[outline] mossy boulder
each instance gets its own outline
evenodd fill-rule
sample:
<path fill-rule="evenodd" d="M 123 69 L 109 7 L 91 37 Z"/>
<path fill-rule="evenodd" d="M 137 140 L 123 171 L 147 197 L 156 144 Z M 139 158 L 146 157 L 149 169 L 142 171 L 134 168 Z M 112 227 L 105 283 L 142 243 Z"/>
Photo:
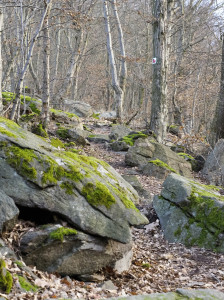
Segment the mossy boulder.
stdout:
<path fill-rule="evenodd" d="M 192 177 L 191 172 L 191 164 L 182 157 L 178 155 L 174 152 L 168 147 L 155 141 L 153 138 L 139 138 L 135 143 L 133 147 L 130 147 L 125 157 L 125 163 L 129 166 L 138 166 L 142 170 L 145 175 L 154 176 L 160 179 L 165 179 L 167 175 L 172 172 L 188 177 Z"/>
<path fill-rule="evenodd" d="M 138 196 L 136 191 L 110 166 L 106 163 L 93 157 L 89 157 L 72 152 L 58 149 L 54 147 L 44 139 L 37 136 L 21 128 L 15 123 L 0 117 L 0 128 L 4 129 L 0 134 L 0 184 L 1 188 L 15 203 L 21 207 L 32 208 L 38 208 L 46 212 L 57 214 L 67 221 L 71 226 L 82 230 L 91 234 L 109 238 L 125 243 L 129 242 L 131 238 L 130 231 L 130 225 L 136 225 L 145 224 L 149 221 L 136 209 L 134 203 L 138 203 Z"/>
<path fill-rule="evenodd" d="M 0 259 L 0 290 L 8 294 L 11 291 L 13 283 L 13 279 L 11 274 L 6 268 L 6 264 L 4 260 L 2 259 Z"/>
<path fill-rule="evenodd" d="M 90 104 L 79 101 L 75 101 L 73 105 L 72 104 L 71 112 L 82 118 L 90 117 L 94 113 L 92 108 Z"/>
<path fill-rule="evenodd" d="M 132 242 L 125 244 L 112 240 L 89 235 L 78 230 L 63 227 L 57 224 L 55 225 L 51 224 L 37 228 L 33 231 L 27 232 L 20 241 L 21 247 L 20 249 L 22 253 L 24 261 L 29 265 L 35 265 L 40 270 L 59 273 L 63 275 L 75 276 L 79 276 L 87 274 L 91 274 L 105 267 L 111 267 L 121 272 L 128 269 L 131 263 L 132 251 Z M 129 259 L 124 262 L 127 256 Z"/>
<path fill-rule="evenodd" d="M 171 242 L 179 242 L 189 246 L 194 245 L 219 252 L 224 253 L 224 196 L 220 195 L 219 188 L 212 186 L 207 186 L 185 178 L 176 174 L 170 174 L 163 184 L 163 189 L 160 196 L 155 196 L 153 200 L 153 206 L 159 218 L 166 239 Z"/>
<path fill-rule="evenodd" d="M 110 132 L 109 136 L 110 140 L 117 140 L 121 139 L 126 136 L 132 131 L 129 127 L 124 125 L 119 124 L 117 125 L 113 125 Z"/>

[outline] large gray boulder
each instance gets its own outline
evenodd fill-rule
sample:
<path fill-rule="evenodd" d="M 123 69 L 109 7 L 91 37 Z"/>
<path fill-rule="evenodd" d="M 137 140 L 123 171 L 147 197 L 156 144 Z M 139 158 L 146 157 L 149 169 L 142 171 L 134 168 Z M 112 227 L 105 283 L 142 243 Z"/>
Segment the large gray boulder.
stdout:
<path fill-rule="evenodd" d="M 124 243 L 129 243 L 131 239 L 130 226 L 133 225 L 146 224 L 148 221 L 136 208 L 134 204 L 138 202 L 138 197 L 137 193 L 114 169 L 104 162 L 97 159 L 61 150 L 56 149 L 43 139 L 21 128 L 16 123 L 0 117 L 0 186 L 2 191 L 7 195 L 13 199 L 16 204 L 22 209 L 23 207 L 36 209 L 37 208 L 51 214 L 55 214 L 65 220 L 73 227 L 78 228 L 86 233 L 112 239 Z"/>
<path fill-rule="evenodd" d="M 111 131 L 109 135 L 109 138 L 112 140 L 118 140 L 124 137 L 125 136 L 126 136 L 131 132 L 133 131 L 128 127 L 124 125 L 118 124 L 120 125 L 113 125 L 111 129 Z"/>
<path fill-rule="evenodd" d="M 179 242 L 189 246 L 196 245 L 208 249 L 214 250 L 218 252 L 224 253 L 224 197 L 213 187 L 200 184 L 176 174 L 170 174 L 163 184 L 163 189 L 160 196 L 155 196 L 153 200 L 153 206 L 160 221 L 166 239 L 170 242 Z"/>
<path fill-rule="evenodd" d="M 217 185 L 224 185 L 224 139 L 220 139 L 217 143 L 214 148 L 215 149 L 211 151 L 206 160 L 205 163 L 204 167 L 202 171 L 203 176 L 207 179 L 210 184 Z"/>
<path fill-rule="evenodd" d="M 129 269 L 131 263 L 132 253 L 132 242 L 125 244 L 112 240 L 89 235 L 79 231 L 73 233 L 71 229 L 65 228 L 60 225 L 48 225 L 47 227 L 37 228 L 36 230 L 28 232 L 23 236 L 20 243 L 21 247 L 20 247 L 24 260 L 27 265 L 35 265 L 40 270 L 59 273 L 63 275 L 75 276 L 79 275 L 80 276 L 94 273 L 104 267 L 109 266 L 118 271 L 121 272 Z"/>
<path fill-rule="evenodd" d="M 140 138 L 135 142 L 134 146 L 129 149 L 125 157 L 125 163 L 130 166 L 137 166 L 142 170 L 144 175 L 154 176 L 160 179 L 165 179 L 167 175 L 172 172 L 188 177 L 192 177 L 191 172 L 191 164 L 174 152 L 168 147 L 159 143 L 152 139 L 144 139 Z"/>
<path fill-rule="evenodd" d="M 180 299 L 187 300 L 223 300 L 224 298 L 224 293 L 218 290 L 212 289 L 194 289 L 196 290 L 190 289 L 177 289 L 176 292 L 160 293 L 156 293 L 145 295 L 141 295 L 122 297 L 118 297 L 108 298 L 108 300 L 114 300 L 118 299 L 123 300 L 182 300 Z"/>
<path fill-rule="evenodd" d="M 75 101 L 71 110 L 71 112 L 77 115 L 82 118 L 90 117 L 93 114 L 93 110 L 90 104 L 84 102 L 76 101 L 76 103 Z"/>
<path fill-rule="evenodd" d="M 0 233 L 2 233 L 2 231 L 9 230 L 13 228 L 17 219 L 17 217 L 19 213 L 19 211 L 14 202 L 13 199 L 6 195 L 6 193 L 2 190 L 0 190 Z"/>

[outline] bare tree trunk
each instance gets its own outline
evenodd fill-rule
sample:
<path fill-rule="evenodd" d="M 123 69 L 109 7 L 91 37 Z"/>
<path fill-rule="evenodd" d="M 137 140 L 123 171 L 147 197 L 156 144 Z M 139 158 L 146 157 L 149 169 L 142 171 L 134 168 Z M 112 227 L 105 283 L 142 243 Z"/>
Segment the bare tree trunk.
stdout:
<path fill-rule="evenodd" d="M 117 1 L 115 0 L 113 0 L 111 1 L 115 18 L 117 25 L 119 38 L 119 42 L 121 59 L 121 63 L 120 82 L 120 88 L 122 89 L 123 93 L 124 95 L 125 93 L 127 76 L 127 72 L 126 55 L 124 43 L 123 31 L 121 25 L 119 16 L 117 10 Z"/>
<path fill-rule="evenodd" d="M 151 118 L 150 123 L 150 128 L 156 135 L 159 142 L 163 142 L 166 136 L 168 118 L 167 87 L 168 68 L 169 56 L 169 45 L 168 44 L 169 36 L 168 12 L 170 11 L 173 0 L 154 0 L 153 7 L 153 15 L 154 19 L 153 28 L 153 56 L 154 60 L 153 69 L 152 96 Z"/>
<path fill-rule="evenodd" d="M 24 67 L 19 72 L 19 79 L 16 86 L 15 91 L 15 97 L 13 103 L 13 107 L 11 112 L 10 119 L 13 120 L 15 119 L 16 113 L 18 116 L 19 112 L 19 109 L 20 97 L 22 90 L 23 81 L 27 71 L 33 51 L 35 43 L 40 33 L 41 29 L 42 29 L 46 14 L 47 14 L 49 6 L 51 2 L 51 0 L 47 0 L 45 9 L 40 22 L 38 28 L 35 33 L 33 37 L 29 48 Z"/>
<path fill-rule="evenodd" d="M 108 2 L 107 0 L 103 0 L 103 4 L 104 14 L 105 24 L 107 39 L 107 49 L 111 68 L 112 84 L 112 86 L 115 92 L 116 113 L 118 121 L 121 122 L 123 118 L 123 104 L 124 94 L 119 84 L 118 78 L 117 71 L 112 44 L 111 32 L 110 25 L 108 7 Z"/>
<path fill-rule="evenodd" d="M 0 115 L 2 115 L 3 110 L 2 93 L 2 71 L 3 73 L 2 66 L 2 58 L 1 41 L 3 39 L 1 39 L 3 27 L 3 10 L 0 6 Z"/>
<path fill-rule="evenodd" d="M 58 68 L 59 62 L 60 51 L 61 41 L 61 28 L 59 28 L 56 35 L 56 52 L 55 65 L 55 69 L 54 73 L 53 82 L 51 90 L 51 94 L 54 94 L 55 90 L 55 87 L 57 83 Z M 61 21 L 59 16 L 58 23 L 59 25 Z"/>
<path fill-rule="evenodd" d="M 50 93 L 49 91 L 50 87 L 50 45 L 49 24 L 49 16 L 52 4 L 49 4 L 48 10 L 47 10 L 47 14 L 45 16 L 43 34 L 43 76 L 42 97 L 42 114 L 41 116 L 43 128 L 47 128 L 49 121 L 49 113 Z M 45 9 L 47 9 L 47 3 L 46 5 L 45 3 Z"/>
<path fill-rule="evenodd" d="M 212 130 L 210 138 L 210 142 L 214 147 L 214 145 L 219 139 L 224 138 L 224 124 L 223 120 L 224 116 L 224 32 L 222 35 L 222 52 L 221 71 L 220 90 L 219 94 L 219 98 L 217 102 L 216 111 L 213 122 L 212 126 Z"/>
<path fill-rule="evenodd" d="M 36 87 L 36 91 L 38 95 L 41 95 L 41 87 L 38 76 L 37 75 L 34 69 L 32 60 L 31 58 L 29 65 L 29 71 L 34 81 L 34 83 Z"/>
<path fill-rule="evenodd" d="M 70 66 L 67 72 L 67 74 L 62 87 L 61 86 L 60 91 L 58 94 L 56 98 L 55 104 L 58 108 L 62 108 L 63 107 L 63 103 L 65 96 L 67 96 L 68 91 L 71 89 L 72 83 L 77 66 L 77 64 L 80 54 L 80 47 L 83 40 L 83 30 L 82 28 L 78 31 L 77 31 L 75 48 L 72 54 L 70 61 Z"/>

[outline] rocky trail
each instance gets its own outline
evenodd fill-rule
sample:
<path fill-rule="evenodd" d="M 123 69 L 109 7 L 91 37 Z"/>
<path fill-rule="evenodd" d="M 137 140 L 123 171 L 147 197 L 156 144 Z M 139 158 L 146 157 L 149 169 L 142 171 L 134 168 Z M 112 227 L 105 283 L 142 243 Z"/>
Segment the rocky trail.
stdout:
<path fill-rule="evenodd" d="M 143 199 L 140 208 L 144 214 L 145 213 L 152 217 L 152 223 L 142 228 L 133 228 L 134 252 L 133 260 L 130 270 L 121 274 L 116 273 L 109 269 L 103 270 L 94 276 L 95 282 L 82 282 L 69 277 L 62 278 L 57 274 L 48 274 L 15 262 L 7 258 L 6 259 L 8 270 L 13 274 L 19 274 L 24 275 L 29 279 L 31 283 L 39 287 L 38 292 L 34 293 L 33 291 L 27 292 L 21 291 L 18 284 L 15 284 L 12 291 L 9 295 L 0 294 L 5 299 L 99 299 L 129 295 L 134 295 L 174 291 L 178 288 L 210 288 L 219 290 L 224 292 L 224 255 L 201 249 L 196 247 L 188 248 L 180 244 L 171 244 L 164 240 L 159 224 L 147 199 Z M 135 167 L 131 168 L 125 166 L 124 159 L 124 152 L 113 152 L 106 143 L 92 143 L 84 149 L 87 154 L 101 159 L 112 165 L 121 175 L 136 175 L 142 186 L 149 194 L 152 197 L 161 191 L 162 182 L 156 178 L 142 175 Z M 11 233 L 4 236 L 4 242 L 11 246 L 15 245 L 21 236 L 26 232 L 32 229 L 33 224 L 28 222 L 20 221 Z M 110 131 L 108 126 L 94 127 L 94 134 L 106 134 Z M 16 275 L 14 279 L 16 282 Z"/>

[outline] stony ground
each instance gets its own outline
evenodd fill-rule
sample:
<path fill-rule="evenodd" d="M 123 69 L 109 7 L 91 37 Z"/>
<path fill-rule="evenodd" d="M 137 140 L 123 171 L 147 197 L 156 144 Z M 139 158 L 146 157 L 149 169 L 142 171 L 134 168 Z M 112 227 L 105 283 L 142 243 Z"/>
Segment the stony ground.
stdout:
<path fill-rule="evenodd" d="M 149 293 L 175 291 L 176 288 L 214 288 L 224 292 L 224 255 L 193 247 L 189 249 L 179 244 L 171 244 L 165 241 L 157 219 L 154 222 L 141 229 L 133 228 L 133 239 L 135 243 L 134 250 L 134 256 L 130 270 L 121 274 L 116 274 L 110 269 L 102 270 L 96 277 L 100 280 L 96 282 L 81 282 L 68 277 L 62 278 L 56 274 L 49 274 L 39 271 L 34 268 L 30 269 L 25 266 L 21 267 L 7 259 L 8 269 L 14 274 L 21 274 L 25 276 L 33 283 L 40 287 L 37 293 L 27 292 L 22 292 L 14 275 L 15 284 L 12 293 L 9 295 L 0 294 L 8 299 L 60 299 L 64 298 L 75 299 L 102 299 L 114 296 L 135 295 Z M 136 168 L 127 168 L 124 163 L 124 153 L 116 153 L 110 150 L 106 144 L 92 144 L 85 150 L 88 154 L 96 156 L 104 160 L 113 166 L 119 173 L 124 174 L 131 173 L 136 175 L 143 186 L 152 196 L 160 192 L 162 182 L 155 178 L 141 175 Z M 16 243 L 21 235 L 28 230 L 32 230 L 33 224 L 21 221 L 16 226 L 13 232 L 5 236 L 5 240 L 10 244 Z M 108 132 L 108 127 L 95 130 L 99 133 L 104 133 Z"/>

